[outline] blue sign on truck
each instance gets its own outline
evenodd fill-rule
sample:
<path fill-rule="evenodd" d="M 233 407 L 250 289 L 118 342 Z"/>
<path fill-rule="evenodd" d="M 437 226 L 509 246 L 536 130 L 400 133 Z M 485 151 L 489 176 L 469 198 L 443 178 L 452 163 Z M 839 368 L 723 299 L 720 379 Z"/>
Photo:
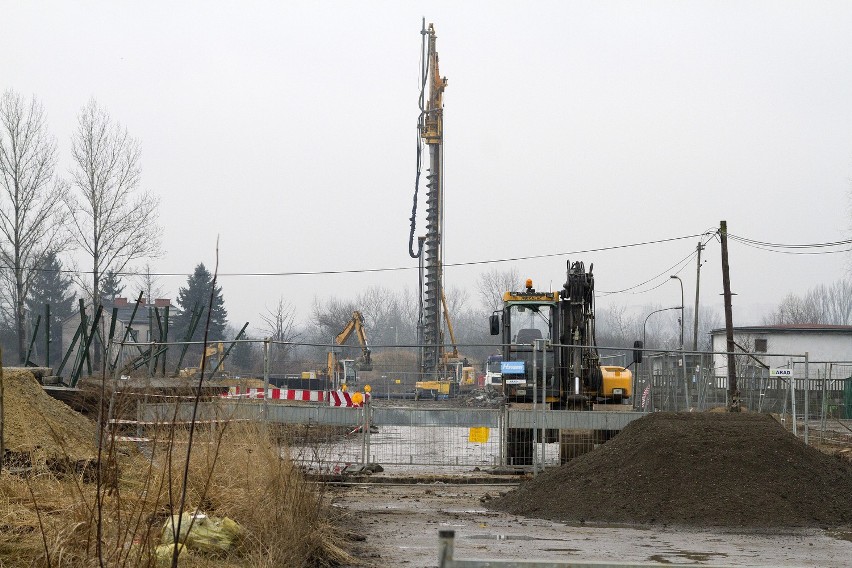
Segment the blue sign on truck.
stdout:
<path fill-rule="evenodd" d="M 508 374 L 524 374 L 525 370 L 524 361 L 502 361 L 501 364 L 501 373 L 505 375 Z"/>

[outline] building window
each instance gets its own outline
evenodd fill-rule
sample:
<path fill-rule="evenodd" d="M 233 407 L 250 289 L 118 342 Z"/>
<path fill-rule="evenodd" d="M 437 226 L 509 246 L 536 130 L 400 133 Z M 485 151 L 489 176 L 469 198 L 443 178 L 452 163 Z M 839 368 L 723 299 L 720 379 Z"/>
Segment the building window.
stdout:
<path fill-rule="evenodd" d="M 767 352 L 767 339 L 763 338 L 759 338 L 754 340 L 754 352 L 765 353 Z"/>

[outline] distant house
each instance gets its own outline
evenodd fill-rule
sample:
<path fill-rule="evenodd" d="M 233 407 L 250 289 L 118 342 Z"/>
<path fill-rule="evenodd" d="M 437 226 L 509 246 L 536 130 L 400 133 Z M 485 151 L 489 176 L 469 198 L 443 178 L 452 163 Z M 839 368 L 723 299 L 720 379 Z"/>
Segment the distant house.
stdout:
<path fill-rule="evenodd" d="M 98 326 L 105 342 L 109 340 L 109 332 L 112 326 L 112 311 L 116 308 L 116 318 L 113 336 L 115 342 L 121 342 L 127 334 L 127 342 L 147 343 L 152 340 L 151 330 L 153 329 L 153 340 L 159 340 L 159 334 L 156 313 L 159 312 L 161 324 L 164 324 L 165 308 L 169 308 L 169 320 L 173 320 L 174 312 L 170 299 L 155 299 L 152 304 L 143 298 L 138 304 L 125 298 L 120 297 L 104 303 L 101 322 Z M 79 312 L 64 320 L 62 324 L 62 344 L 66 350 L 71 344 L 79 329 L 81 318 Z M 87 304 L 86 311 L 89 333 L 93 314 L 91 304 Z M 79 348 L 80 344 L 79 338 L 74 348 Z"/>
<path fill-rule="evenodd" d="M 156 318 L 156 311 L 158 311 L 161 319 L 161 325 L 164 325 L 165 308 L 169 306 L 169 319 L 173 318 L 174 312 L 170 299 L 154 299 L 154 303 L 149 303 L 144 297 L 137 307 L 135 301 L 130 301 L 126 298 L 118 297 L 110 304 L 104 303 L 104 318 L 108 330 L 111 316 L 111 311 L 113 307 L 117 309 L 117 319 L 116 332 L 120 328 L 123 334 L 127 326 L 131 324 L 131 317 L 133 318 L 131 329 L 132 340 L 138 342 L 148 342 L 159 338 L 158 326 Z M 150 330 L 154 329 L 153 338 Z"/>

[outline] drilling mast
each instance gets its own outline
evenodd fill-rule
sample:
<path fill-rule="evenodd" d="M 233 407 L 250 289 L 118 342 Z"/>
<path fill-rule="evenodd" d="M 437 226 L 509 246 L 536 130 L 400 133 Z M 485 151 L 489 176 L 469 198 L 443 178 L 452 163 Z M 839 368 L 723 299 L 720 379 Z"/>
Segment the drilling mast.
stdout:
<path fill-rule="evenodd" d="M 443 148 L 443 107 L 442 96 L 447 84 L 447 79 L 440 76 L 435 31 L 431 22 L 427 29 L 424 18 L 421 34 L 423 39 L 423 57 L 421 74 L 420 114 L 418 122 L 419 134 L 417 164 L 418 183 L 421 164 L 421 143 L 429 148 L 429 167 L 427 176 L 426 223 L 426 238 L 420 238 L 417 253 L 413 251 L 414 230 L 417 198 L 417 184 L 415 185 L 414 208 L 411 219 L 411 230 L 409 249 L 412 257 L 419 258 L 425 251 L 420 312 L 422 340 L 421 371 L 426 375 L 436 373 L 443 356 L 442 319 L 443 275 L 442 247 L 443 205 L 443 181 L 442 170 Z"/>

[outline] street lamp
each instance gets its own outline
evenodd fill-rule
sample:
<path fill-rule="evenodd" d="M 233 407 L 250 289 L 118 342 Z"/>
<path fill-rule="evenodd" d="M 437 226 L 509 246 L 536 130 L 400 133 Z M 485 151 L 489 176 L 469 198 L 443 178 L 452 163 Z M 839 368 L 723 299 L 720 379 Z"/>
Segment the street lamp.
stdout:
<path fill-rule="evenodd" d="M 672 279 L 676 279 L 679 281 L 681 290 L 681 305 L 680 338 L 680 349 L 683 350 L 684 346 L 684 302 L 683 283 L 681 279 L 676 275 L 671 275 L 670 278 Z"/>
<path fill-rule="evenodd" d="M 665 311 L 677 309 L 682 309 L 682 305 L 678 307 L 672 307 L 659 309 L 651 312 L 646 317 L 643 323 L 643 336 L 642 345 L 643 349 L 647 349 L 646 334 L 646 326 L 648 319 L 653 315 Z M 651 372 L 646 373 L 648 374 L 649 387 L 652 381 Z"/>
<path fill-rule="evenodd" d="M 674 307 L 664 308 L 653 311 L 647 315 L 643 324 L 643 348 L 647 348 L 646 337 L 646 325 L 649 318 L 653 315 L 660 312 L 671 310 L 680 309 L 682 310 L 682 306 L 676 306 Z"/>
<path fill-rule="evenodd" d="M 689 407 L 690 397 L 686 374 L 687 374 L 685 362 L 684 345 L 684 326 L 685 322 L 684 315 L 684 304 L 683 281 L 676 275 L 671 275 L 670 278 L 677 279 L 680 284 L 681 290 L 681 300 L 680 343 L 681 359 L 680 363 L 682 368 L 682 372 L 686 399 L 686 408 L 688 411 Z"/>

